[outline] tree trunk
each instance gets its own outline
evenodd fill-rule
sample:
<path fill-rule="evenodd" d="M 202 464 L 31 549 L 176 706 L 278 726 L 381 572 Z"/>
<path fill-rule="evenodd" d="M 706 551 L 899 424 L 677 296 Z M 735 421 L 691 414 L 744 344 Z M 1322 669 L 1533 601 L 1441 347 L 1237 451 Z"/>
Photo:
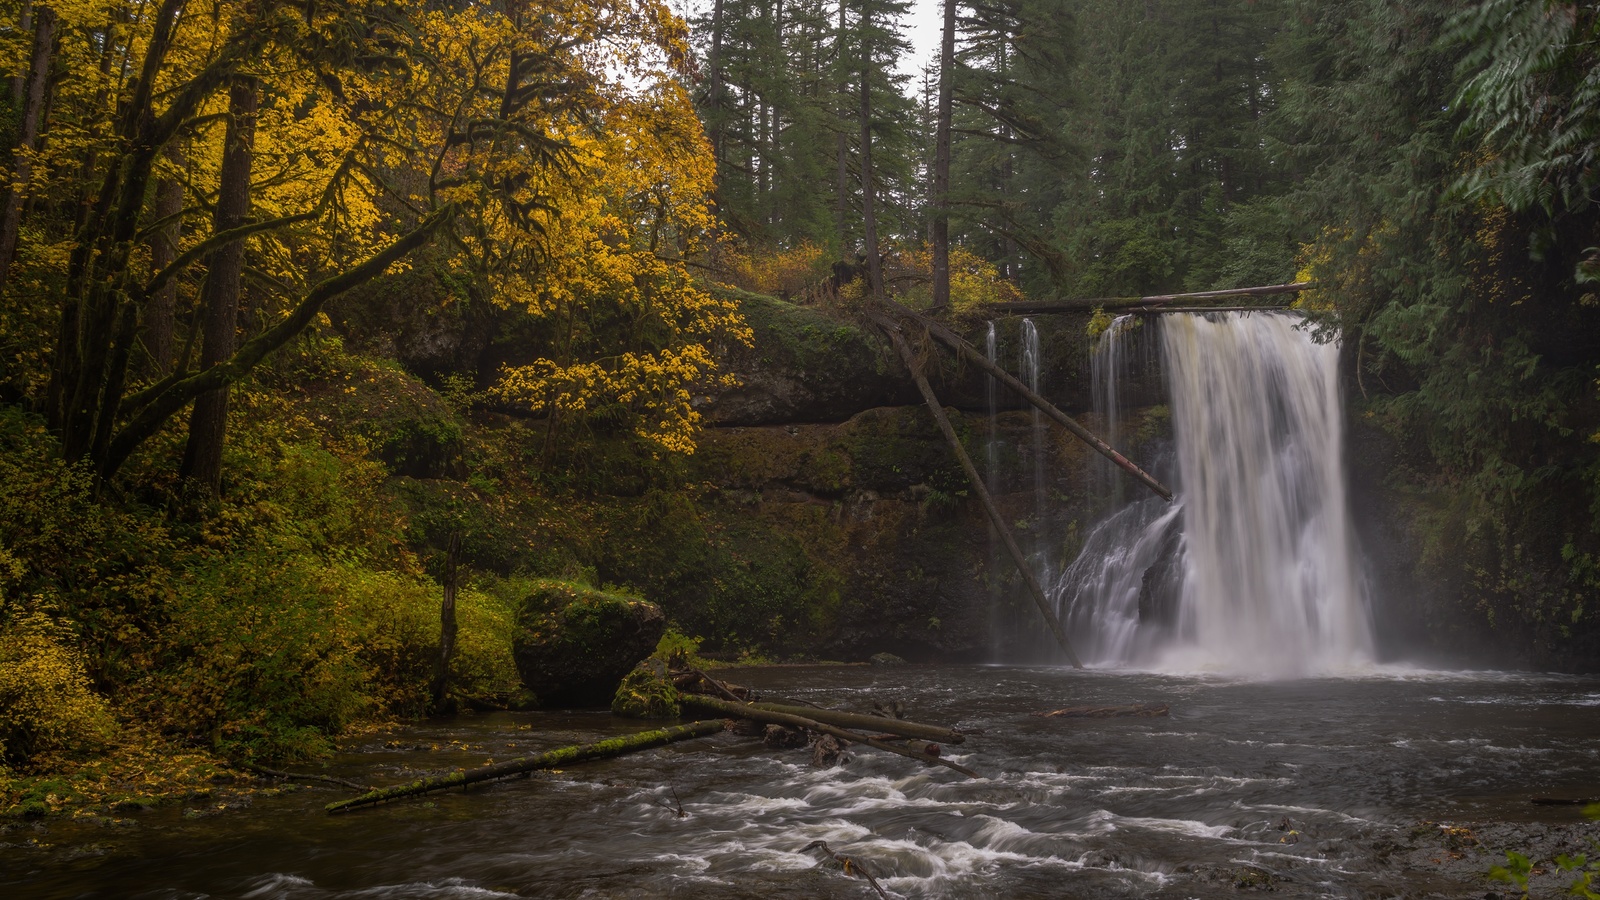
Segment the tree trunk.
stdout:
<path fill-rule="evenodd" d="M 441 609 L 441 635 L 439 655 L 436 661 L 431 693 L 434 712 L 445 710 L 449 668 L 457 632 L 455 604 L 457 593 L 457 572 L 460 542 L 460 531 L 452 531 L 448 540 L 443 581 L 443 601 Z"/>
<path fill-rule="evenodd" d="M 817 721 L 809 716 L 814 711 L 806 710 L 807 716 L 776 712 L 749 704 L 733 703 L 700 695 L 682 697 L 683 704 L 716 711 L 728 716 L 805 729 L 873 747 L 880 750 L 908 757 L 929 764 L 946 767 L 973 778 L 982 777 L 973 770 L 931 754 L 896 746 L 871 737 Z"/>
<path fill-rule="evenodd" d="M 953 744 L 962 744 L 966 738 L 962 733 L 946 728 L 899 719 L 816 708 L 803 707 L 761 702 L 753 702 L 749 706 L 767 711 L 808 717 L 817 721 L 841 727 L 881 731 L 903 737 Z"/>
<path fill-rule="evenodd" d="M 852 263 L 847 233 L 847 219 L 849 207 L 848 137 L 846 133 L 848 86 L 844 76 L 846 50 L 847 2 L 839 0 L 836 60 L 840 74 L 840 80 L 837 86 L 840 106 L 839 130 L 836 135 L 836 227 L 839 243 L 839 259 L 847 265 Z"/>
<path fill-rule="evenodd" d="M 145 344 L 151 370 L 158 378 L 171 373 L 173 364 L 173 339 L 177 291 L 177 279 L 170 279 L 149 298 L 145 319 Z M 162 271 L 176 259 L 182 234 L 183 186 L 177 176 L 160 179 L 157 186 L 154 207 L 155 219 L 166 222 L 151 238 L 150 252 L 152 276 Z M 186 158 L 181 148 L 174 142 L 165 151 L 170 163 L 182 171 L 186 166 Z"/>
<path fill-rule="evenodd" d="M 933 178 L 933 215 L 931 224 L 932 276 L 932 312 L 948 307 L 950 300 L 949 237 L 951 144 L 956 9 L 957 0 L 944 0 L 936 122 L 935 152 Z"/>
<path fill-rule="evenodd" d="M 710 133 L 714 162 L 718 168 L 719 187 L 722 166 L 725 123 L 723 109 L 722 53 L 724 0 L 714 0 L 711 24 L 711 48 L 708 64 L 709 73 L 708 98 Z"/>
<path fill-rule="evenodd" d="M 8 79 L 12 108 L 19 110 L 23 107 L 26 95 L 26 74 L 18 73 Z M 33 29 L 34 3 L 30 0 L 23 0 L 21 7 L 17 28 L 19 34 L 31 34 Z"/>
<path fill-rule="evenodd" d="M 1021 314 L 1030 314 L 1099 309 L 1122 309 L 1146 306 L 1156 306 L 1179 301 L 1198 301 L 1295 293 L 1315 287 L 1314 282 L 1296 282 L 1284 284 L 1209 291 L 1133 297 L 1111 297 L 1078 299 L 1062 301 L 1021 301 L 991 304 L 985 308 L 991 312 Z"/>
<path fill-rule="evenodd" d="M 982 478 L 960 440 L 922 371 L 914 354 L 895 323 L 879 319 L 879 325 L 898 350 L 936 422 L 962 467 L 973 490 L 1027 585 L 1030 594 L 1056 641 L 1076 669 L 1082 666 L 1049 602 L 1003 517 L 996 506 Z"/>
<path fill-rule="evenodd" d="M 21 113 L 19 132 L 11 183 L 6 192 L 4 207 L 0 214 L 0 289 L 7 283 L 18 243 L 23 202 L 33 171 L 32 152 L 35 148 L 43 122 L 42 112 L 49 70 L 52 62 L 58 16 L 51 7 L 40 7 L 35 14 L 35 29 Z"/>
<path fill-rule="evenodd" d="M 229 116 L 219 180 L 219 193 L 214 222 L 214 234 L 244 225 L 250 212 L 250 181 L 259 86 L 254 77 L 240 77 L 231 85 Z M 241 239 L 222 246 L 207 257 L 207 274 L 202 293 L 203 336 L 201 369 L 209 368 L 230 359 L 236 351 L 240 288 L 245 246 Z M 229 387 L 225 386 L 197 397 L 193 408 L 181 474 L 213 497 L 220 495 L 221 459 L 225 437 Z"/>
<path fill-rule="evenodd" d="M 883 279 L 875 213 L 875 190 L 872 152 L 871 113 L 871 83 L 872 51 L 866 32 L 871 24 L 863 15 L 863 38 L 860 95 L 860 126 L 861 138 L 860 161 L 863 213 L 864 237 L 870 293 L 875 299 L 883 294 Z"/>
<path fill-rule="evenodd" d="M 719 719 L 654 730 L 584 745 L 576 745 L 469 770 L 458 770 L 448 775 L 420 780 L 391 788 L 375 790 L 354 798 L 328 804 L 324 809 L 331 814 L 404 797 L 430 793 L 544 769 L 550 769 L 590 760 L 610 758 L 685 740 L 708 736 L 723 731 L 726 725 Z"/>

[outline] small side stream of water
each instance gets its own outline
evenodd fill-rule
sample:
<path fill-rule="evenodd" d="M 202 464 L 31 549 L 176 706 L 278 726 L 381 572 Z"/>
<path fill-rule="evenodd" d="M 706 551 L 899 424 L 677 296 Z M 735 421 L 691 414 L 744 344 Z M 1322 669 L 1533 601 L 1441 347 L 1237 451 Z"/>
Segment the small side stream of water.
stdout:
<path fill-rule="evenodd" d="M 948 753 L 987 776 L 976 781 L 865 750 L 840 769 L 813 769 L 807 751 L 766 751 L 753 741 L 726 735 L 541 776 L 333 817 L 319 810 L 342 792 L 320 788 L 256 802 L 251 809 L 195 821 L 172 809 L 146 812 L 132 828 L 51 823 L 39 840 L 80 847 L 71 855 L 15 847 L 0 849 L 0 897 L 144 898 L 727 897 L 870 898 L 870 887 L 799 851 L 817 838 L 867 863 L 892 895 L 904 897 L 1233 897 L 1242 865 L 1272 873 L 1277 897 L 1483 896 L 1486 883 L 1433 866 L 1408 849 L 1416 820 L 1574 821 L 1576 810 L 1530 805 L 1531 795 L 1593 795 L 1600 780 L 1600 679 L 1499 673 L 1434 673 L 1375 669 L 1362 676 L 1262 682 L 1124 672 L 1012 667 L 779 668 L 735 673 L 767 694 L 862 710 L 873 700 L 900 699 L 914 718 L 985 731 Z M 446 765 L 475 765 L 640 727 L 597 713 L 497 713 L 375 738 L 334 761 L 336 774 L 390 783 Z M 1085 720 L 1035 718 L 1030 714 L 1071 704 L 1169 703 L 1168 718 Z M 1286 843 L 1286 817 L 1301 840 Z"/>

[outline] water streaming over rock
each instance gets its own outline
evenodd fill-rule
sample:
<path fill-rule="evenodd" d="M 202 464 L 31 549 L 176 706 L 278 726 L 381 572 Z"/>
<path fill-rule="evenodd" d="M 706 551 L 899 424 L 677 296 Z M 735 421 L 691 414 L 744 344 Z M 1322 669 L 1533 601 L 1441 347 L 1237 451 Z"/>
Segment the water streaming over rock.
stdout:
<path fill-rule="evenodd" d="M 1049 499 L 1047 491 L 1046 428 L 1041 412 L 1036 408 L 1032 408 L 1031 446 L 1033 513 L 1033 558 L 1040 580 L 1048 581 L 1052 563 L 1049 552 L 1050 540 L 1048 525 L 1050 517 Z M 1030 317 L 1021 320 L 1020 365 L 1021 379 L 1036 394 L 1042 393 L 1040 336 L 1036 325 Z"/>
<path fill-rule="evenodd" d="M 1086 659 L 1102 664 L 1139 666 L 1171 671 L 1230 671 L 1271 677 L 1344 671 L 1370 664 L 1373 655 L 1370 616 L 1357 563 L 1342 461 L 1342 407 L 1337 372 L 1337 344 L 1314 342 L 1291 313 L 1225 314 L 1163 316 L 1157 329 L 1176 442 L 1175 502 L 1140 498 L 1116 511 L 1091 532 L 1081 553 L 1055 584 L 1060 610 Z M 1113 327 L 1096 359 L 1098 395 L 1107 403 L 1102 422 L 1117 416 L 1115 386 L 1128 329 Z"/>

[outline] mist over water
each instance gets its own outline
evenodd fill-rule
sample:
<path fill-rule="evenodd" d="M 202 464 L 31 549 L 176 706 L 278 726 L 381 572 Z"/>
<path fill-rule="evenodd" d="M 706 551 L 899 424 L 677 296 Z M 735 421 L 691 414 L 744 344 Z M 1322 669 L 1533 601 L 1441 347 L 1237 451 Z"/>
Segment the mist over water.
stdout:
<path fill-rule="evenodd" d="M 1092 529 L 1079 556 L 1055 583 L 1059 610 L 1088 662 L 1172 672 L 1223 672 L 1268 678 L 1351 672 L 1370 668 L 1374 655 L 1370 612 L 1357 560 L 1342 459 L 1342 401 L 1337 372 L 1337 343 L 1315 343 L 1293 314 L 1281 313 L 1164 315 L 1156 325 L 1175 441 L 1174 502 L 1137 498 Z M 1116 380 L 1133 331 L 1121 324 L 1106 331 L 1095 361 L 1101 421 L 1118 421 Z"/>

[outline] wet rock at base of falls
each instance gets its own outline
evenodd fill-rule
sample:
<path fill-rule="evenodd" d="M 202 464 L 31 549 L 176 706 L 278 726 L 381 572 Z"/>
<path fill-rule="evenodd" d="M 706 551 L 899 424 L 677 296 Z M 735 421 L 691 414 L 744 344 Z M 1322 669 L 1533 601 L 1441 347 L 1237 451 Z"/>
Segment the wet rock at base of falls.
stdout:
<path fill-rule="evenodd" d="M 638 663 L 624 678 L 613 697 L 611 708 L 615 715 L 631 718 L 654 719 L 678 718 L 681 713 L 678 690 L 673 681 L 664 662 L 655 658 L 648 658 Z"/>
<path fill-rule="evenodd" d="M 886 652 L 880 652 L 872 655 L 869 659 L 871 665 L 877 667 L 884 667 L 901 666 L 906 665 L 906 660 L 894 654 Z"/>
<path fill-rule="evenodd" d="M 794 749 L 806 746 L 809 740 L 803 731 L 775 724 L 769 724 L 765 726 L 763 737 L 763 744 L 770 749 Z"/>
<path fill-rule="evenodd" d="M 647 601 L 602 592 L 580 585 L 555 581 L 538 581 L 519 612 L 513 643 L 513 657 L 524 685 L 538 696 L 543 706 L 607 706 L 612 700 L 621 681 L 639 661 L 651 654 L 665 629 L 665 616 L 656 605 Z"/>
<path fill-rule="evenodd" d="M 1176 625 L 1181 597 L 1183 572 L 1179 562 L 1179 554 L 1182 544 L 1182 516 L 1173 519 L 1162 538 L 1162 543 L 1157 560 L 1142 574 L 1138 598 L 1138 615 L 1141 628 L 1170 629 Z"/>
<path fill-rule="evenodd" d="M 844 744 L 832 735 L 820 735 L 813 744 L 812 765 L 818 768 L 830 768 L 848 760 L 843 754 Z"/>
<path fill-rule="evenodd" d="M 1266 870 L 1253 866 L 1246 865 L 1235 869 L 1232 874 L 1232 879 L 1235 887 L 1241 890 L 1273 890 L 1278 880 L 1276 876 Z"/>

